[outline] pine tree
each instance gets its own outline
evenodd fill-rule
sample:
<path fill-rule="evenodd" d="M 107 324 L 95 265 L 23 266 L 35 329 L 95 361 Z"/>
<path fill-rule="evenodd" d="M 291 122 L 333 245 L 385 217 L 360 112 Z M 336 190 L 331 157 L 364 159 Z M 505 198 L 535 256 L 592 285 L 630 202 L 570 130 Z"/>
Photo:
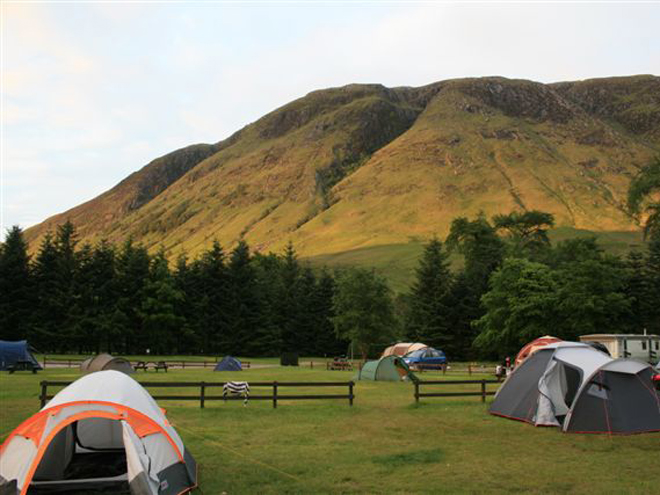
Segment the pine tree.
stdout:
<path fill-rule="evenodd" d="M 311 312 L 315 317 L 316 323 L 316 334 L 314 350 L 310 354 L 316 356 L 339 356 L 345 354 L 349 341 L 345 339 L 340 339 L 335 332 L 333 321 L 334 314 L 333 298 L 336 291 L 336 283 L 334 277 L 324 268 L 318 277 L 316 286 L 310 302 Z"/>
<path fill-rule="evenodd" d="M 319 321 L 315 306 L 316 278 L 310 267 L 306 266 L 301 270 L 297 285 L 297 312 L 294 325 L 295 333 L 295 340 L 293 344 L 299 349 L 300 354 L 309 356 L 314 355 L 317 349 L 317 340 L 319 336 Z"/>
<path fill-rule="evenodd" d="M 407 333 L 412 340 L 426 343 L 433 346 L 441 348 L 451 356 L 454 352 L 454 338 L 449 321 L 449 309 L 447 305 L 447 299 L 452 283 L 452 276 L 450 272 L 446 253 L 442 250 L 442 244 L 437 238 L 433 238 L 426 246 L 418 267 L 416 271 L 416 279 L 412 287 L 410 301 L 410 310 L 407 320 Z"/>
<path fill-rule="evenodd" d="M 51 351 L 55 350 L 64 352 L 66 342 L 60 332 L 64 323 L 61 290 L 61 282 L 58 275 L 58 255 L 53 240 L 52 234 L 48 232 L 43 239 L 34 263 L 33 272 L 35 287 L 35 294 L 36 304 L 31 320 L 31 325 L 33 329 L 33 345 L 44 351 Z"/>
<path fill-rule="evenodd" d="M 140 308 L 140 312 L 143 322 L 142 346 L 150 349 L 158 354 L 170 354 L 176 345 L 176 335 L 182 325 L 183 319 L 175 312 L 184 296 L 176 287 L 174 279 L 169 269 L 168 262 L 162 250 L 150 262 L 149 276 L 144 286 L 142 304 Z"/>
<path fill-rule="evenodd" d="M 0 246 L 0 304 L 0 340 L 20 340 L 30 338 L 30 316 L 34 308 L 33 285 L 30 270 L 30 258 L 28 254 L 28 245 L 24 239 L 22 230 L 15 225 L 12 229 L 8 230 L 5 240 Z"/>
<path fill-rule="evenodd" d="M 218 242 L 214 241 L 211 249 L 203 253 L 201 257 L 193 264 L 193 271 L 195 282 L 193 286 L 192 305 L 195 309 L 195 322 L 192 326 L 195 332 L 201 339 L 203 349 L 207 352 L 218 354 L 226 352 L 229 339 L 227 332 L 229 314 L 232 297 L 228 269 L 226 265 L 224 251 Z"/>
<path fill-rule="evenodd" d="M 75 280 L 75 292 L 79 301 L 80 312 L 79 323 L 84 340 L 85 348 L 89 351 L 95 353 L 101 352 L 102 349 L 112 353 L 115 346 L 115 341 L 119 338 L 119 334 L 112 321 L 118 295 L 117 292 L 115 270 L 115 250 L 113 245 L 103 240 L 93 248 L 85 244 L 78 254 L 79 266 Z"/>
<path fill-rule="evenodd" d="M 279 310 L 281 318 L 281 335 L 282 345 L 284 350 L 296 349 L 304 348 L 307 344 L 301 321 L 301 314 L 304 303 L 303 299 L 306 295 L 302 294 L 300 282 L 301 270 L 295 250 L 291 242 L 289 242 L 286 247 L 281 266 L 281 301 Z"/>
<path fill-rule="evenodd" d="M 117 290 L 118 295 L 116 307 L 112 319 L 113 323 L 117 329 L 126 354 L 142 354 L 147 348 L 143 345 L 145 341 L 142 314 L 140 310 L 145 296 L 144 287 L 149 277 L 150 269 L 150 257 L 146 249 L 141 245 L 136 246 L 129 238 L 118 252 L 116 264 Z"/>
<path fill-rule="evenodd" d="M 267 349 L 273 347 L 272 337 L 265 327 L 263 319 L 261 298 L 255 268 L 251 263 L 251 258 L 248 244 L 242 240 L 231 253 L 228 267 L 230 294 L 230 304 L 228 308 L 227 337 L 229 354 L 240 355 L 260 355 Z"/>
<path fill-rule="evenodd" d="M 199 300 L 194 290 L 198 282 L 197 280 L 198 276 L 193 264 L 189 264 L 186 254 L 181 254 L 177 259 L 174 274 L 174 281 L 176 289 L 180 292 L 182 297 L 177 304 L 176 313 L 181 316 L 182 320 L 181 327 L 175 336 L 177 352 L 180 354 L 194 354 L 199 353 L 201 349 L 201 336 L 195 331 L 197 320 L 197 304 Z"/>

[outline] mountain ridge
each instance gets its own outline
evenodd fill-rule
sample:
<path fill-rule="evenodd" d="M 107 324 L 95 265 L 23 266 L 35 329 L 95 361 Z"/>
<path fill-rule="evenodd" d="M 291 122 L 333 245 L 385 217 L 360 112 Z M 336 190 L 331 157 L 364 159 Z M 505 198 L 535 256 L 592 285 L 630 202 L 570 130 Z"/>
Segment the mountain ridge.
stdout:
<path fill-rule="evenodd" d="M 81 240 L 93 242 L 104 238 L 116 242 L 130 237 L 155 249 L 162 245 L 172 256 L 184 251 L 194 255 L 216 239 L 229 246 L 244 238 L 259 250 L 278 249 L 291 240 L 302 254 L 314 255 L 445 234 L 452 219 L 458 215 L 495 214 L 517 209 L 541 209 L 555 214 L 559 225 L 596 230 L 633 230 L 637 226 L 624 209 L 628 181 L 660 150 L 660 77 L 646 75 L 548 84 L 497 77 L 453 79 L 422 86 L 389 88 L 376 84 L 346 86 L 314 91 L 273 111 L 218 143 L 192 145 L 159 157 L 96 198 L 25 231 L 32 246 L 57 224 L 70 219 L 77 227 Z"/>

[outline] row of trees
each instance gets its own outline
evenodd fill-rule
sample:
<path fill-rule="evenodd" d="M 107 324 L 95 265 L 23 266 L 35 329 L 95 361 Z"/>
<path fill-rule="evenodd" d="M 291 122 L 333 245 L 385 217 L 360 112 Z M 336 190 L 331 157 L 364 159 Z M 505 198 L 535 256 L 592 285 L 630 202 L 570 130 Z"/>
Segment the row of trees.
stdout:
<path fill-rule="evenodd" d="M 301 264 L 291 244 L 282 255 L 251 254 L 247 243 L 241 242 L 227 256 L 218 242 L 192 262 L 182 255 L 171 269 L 163 252 L 150 255 L 145 248 L 129 241 L 118 247 L 106 242 L 78 247 L 74 227 L 69 222 L 59 227 L 54 237 L 47 236 L 32 261 L 20 229 L 14 226 L 0 248 L 0 339 L 27 339 L 44 351 L 96 352 L 104 350 L 128 353 L 194 353 L 254 355 L 277 355 L 288 349 L 308 355 L 334 355 L 344 353 L 350 340 L 365 358 L 393 341 L 403 339 L 424 342 L 442 349 L 453 359 L 500 356 L 514 352 L 524 343 L 546 333 L 572 341 L 587 333 L 660 332 L 660 203 L 653 200 L 660 191 L 660 159 L 655 162 L 630 184 L 629 207 L 633 214 L 647 213 L 644 230 L 649 246 L 624 258 L 604 253 L 594 238 L 570 239 L 553 246 L 547 235 L 554 222 L 552 214 L 536 211 L 515 212 L 489 218 L 455 218 L 445 243 L 434 237 L 426 246 L 409 293 L 394 297 L 385 280 L 372 270 L 315 271 Z M 451 270 L 449 256 L 452 252 L 462 256 L 462 268 Z"/>
<path fill-rule="evenodd" d="M 10 230 L 0 252 L 0 339 L 10 340 L 27 339 L 41 351 L 75 352 L 86 353 L 104 350 L 129 354 L 143 354 L 148 350 L 155 354 L 198 353 L 252 355 L 277 355 L 286 350 L 294 350 L 306 355 L 332 355 L 346 352 L 347 342 L 337 337 L 333 325 L 336 280 L 326 269 L 316 273 L 299 262 L 291 245 L 282 256 L 251 254 L 247 243 L 241 242 L 226 256 L 218 242 L 192 262 L 181 256 L 171 269 L 162 251 L 151 256 L 144 247 L 129 241 L 118 247 L 103 241 L 95 246 L 85 245 L 78 250 L 74 226 L 67 223 L 58 227 L 56 235 L 46 237 L 32 261 L 21 231 L 17 226 Z"/>

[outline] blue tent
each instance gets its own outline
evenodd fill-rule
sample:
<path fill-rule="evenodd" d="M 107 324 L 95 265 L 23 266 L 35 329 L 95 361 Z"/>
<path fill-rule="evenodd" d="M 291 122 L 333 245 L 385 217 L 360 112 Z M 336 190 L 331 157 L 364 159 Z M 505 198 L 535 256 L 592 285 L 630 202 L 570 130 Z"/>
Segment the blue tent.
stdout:
<path fill-rule="evenodd" d="M 235 358 L 231 356 L 225 356 L 215 367 L 214 371 L 238 371 L 242 370 L 242 366 L 240 361 Z"/>
<path fill-rule="evenodd" d="M 30 348 L 26 340 L 18 341 L 0 341 L 0 370 L 6 370 L 12 365 L 18 361 L 30 361 L 38 369 L 42 369 L 38 362 L 32 354 Z"/>

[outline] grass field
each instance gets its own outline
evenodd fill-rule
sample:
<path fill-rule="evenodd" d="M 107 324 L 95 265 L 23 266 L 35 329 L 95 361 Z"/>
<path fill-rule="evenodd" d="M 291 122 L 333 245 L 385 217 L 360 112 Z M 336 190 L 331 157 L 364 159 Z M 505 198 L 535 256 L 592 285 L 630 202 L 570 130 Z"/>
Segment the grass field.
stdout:
<path fill-rule="evenodd" d="M 199 464 L 201 490 L 205 495 L 264 493 L 518 493 L 658 493 L 657 457 L 660 450 L 660 434 L 617 437 L 563 434 L 552 428 L 537 428 L 521 423 L 491 416 L 479 398 L 424 399 L 416 406 L 411 383 L 357 382 L 355 406 L 349 407 L 347 401 L 281 401 L 275 410 L 269 401 L 254 401 L 244 408 L 241 402 L 209 402 L 204 410 L 195 402 L 160 402 Z M 51 369 L 34 375 L 29 373 L 0 374 L 0 435 L 3 440 L 15 426 L 38 410 L 39 382 L 44 379 L 74 380 L 80 376 L 76 369 Z M 348 381 L 354 373 L 316 369 L 276 367 L 221 374 L 206 370 L 175 370 L 165 373 L 140 372 L 134 376 L 143 381 L 221 381 L 236 379 L 251 381 Z M 437 373 L 423 373 L 422 379 L 438 379 Z M 446 375 L 447 380 L 468 378 L 457 374 Z M 169 393 L 175 390 L 151 389 L 152 393 Z"/>

